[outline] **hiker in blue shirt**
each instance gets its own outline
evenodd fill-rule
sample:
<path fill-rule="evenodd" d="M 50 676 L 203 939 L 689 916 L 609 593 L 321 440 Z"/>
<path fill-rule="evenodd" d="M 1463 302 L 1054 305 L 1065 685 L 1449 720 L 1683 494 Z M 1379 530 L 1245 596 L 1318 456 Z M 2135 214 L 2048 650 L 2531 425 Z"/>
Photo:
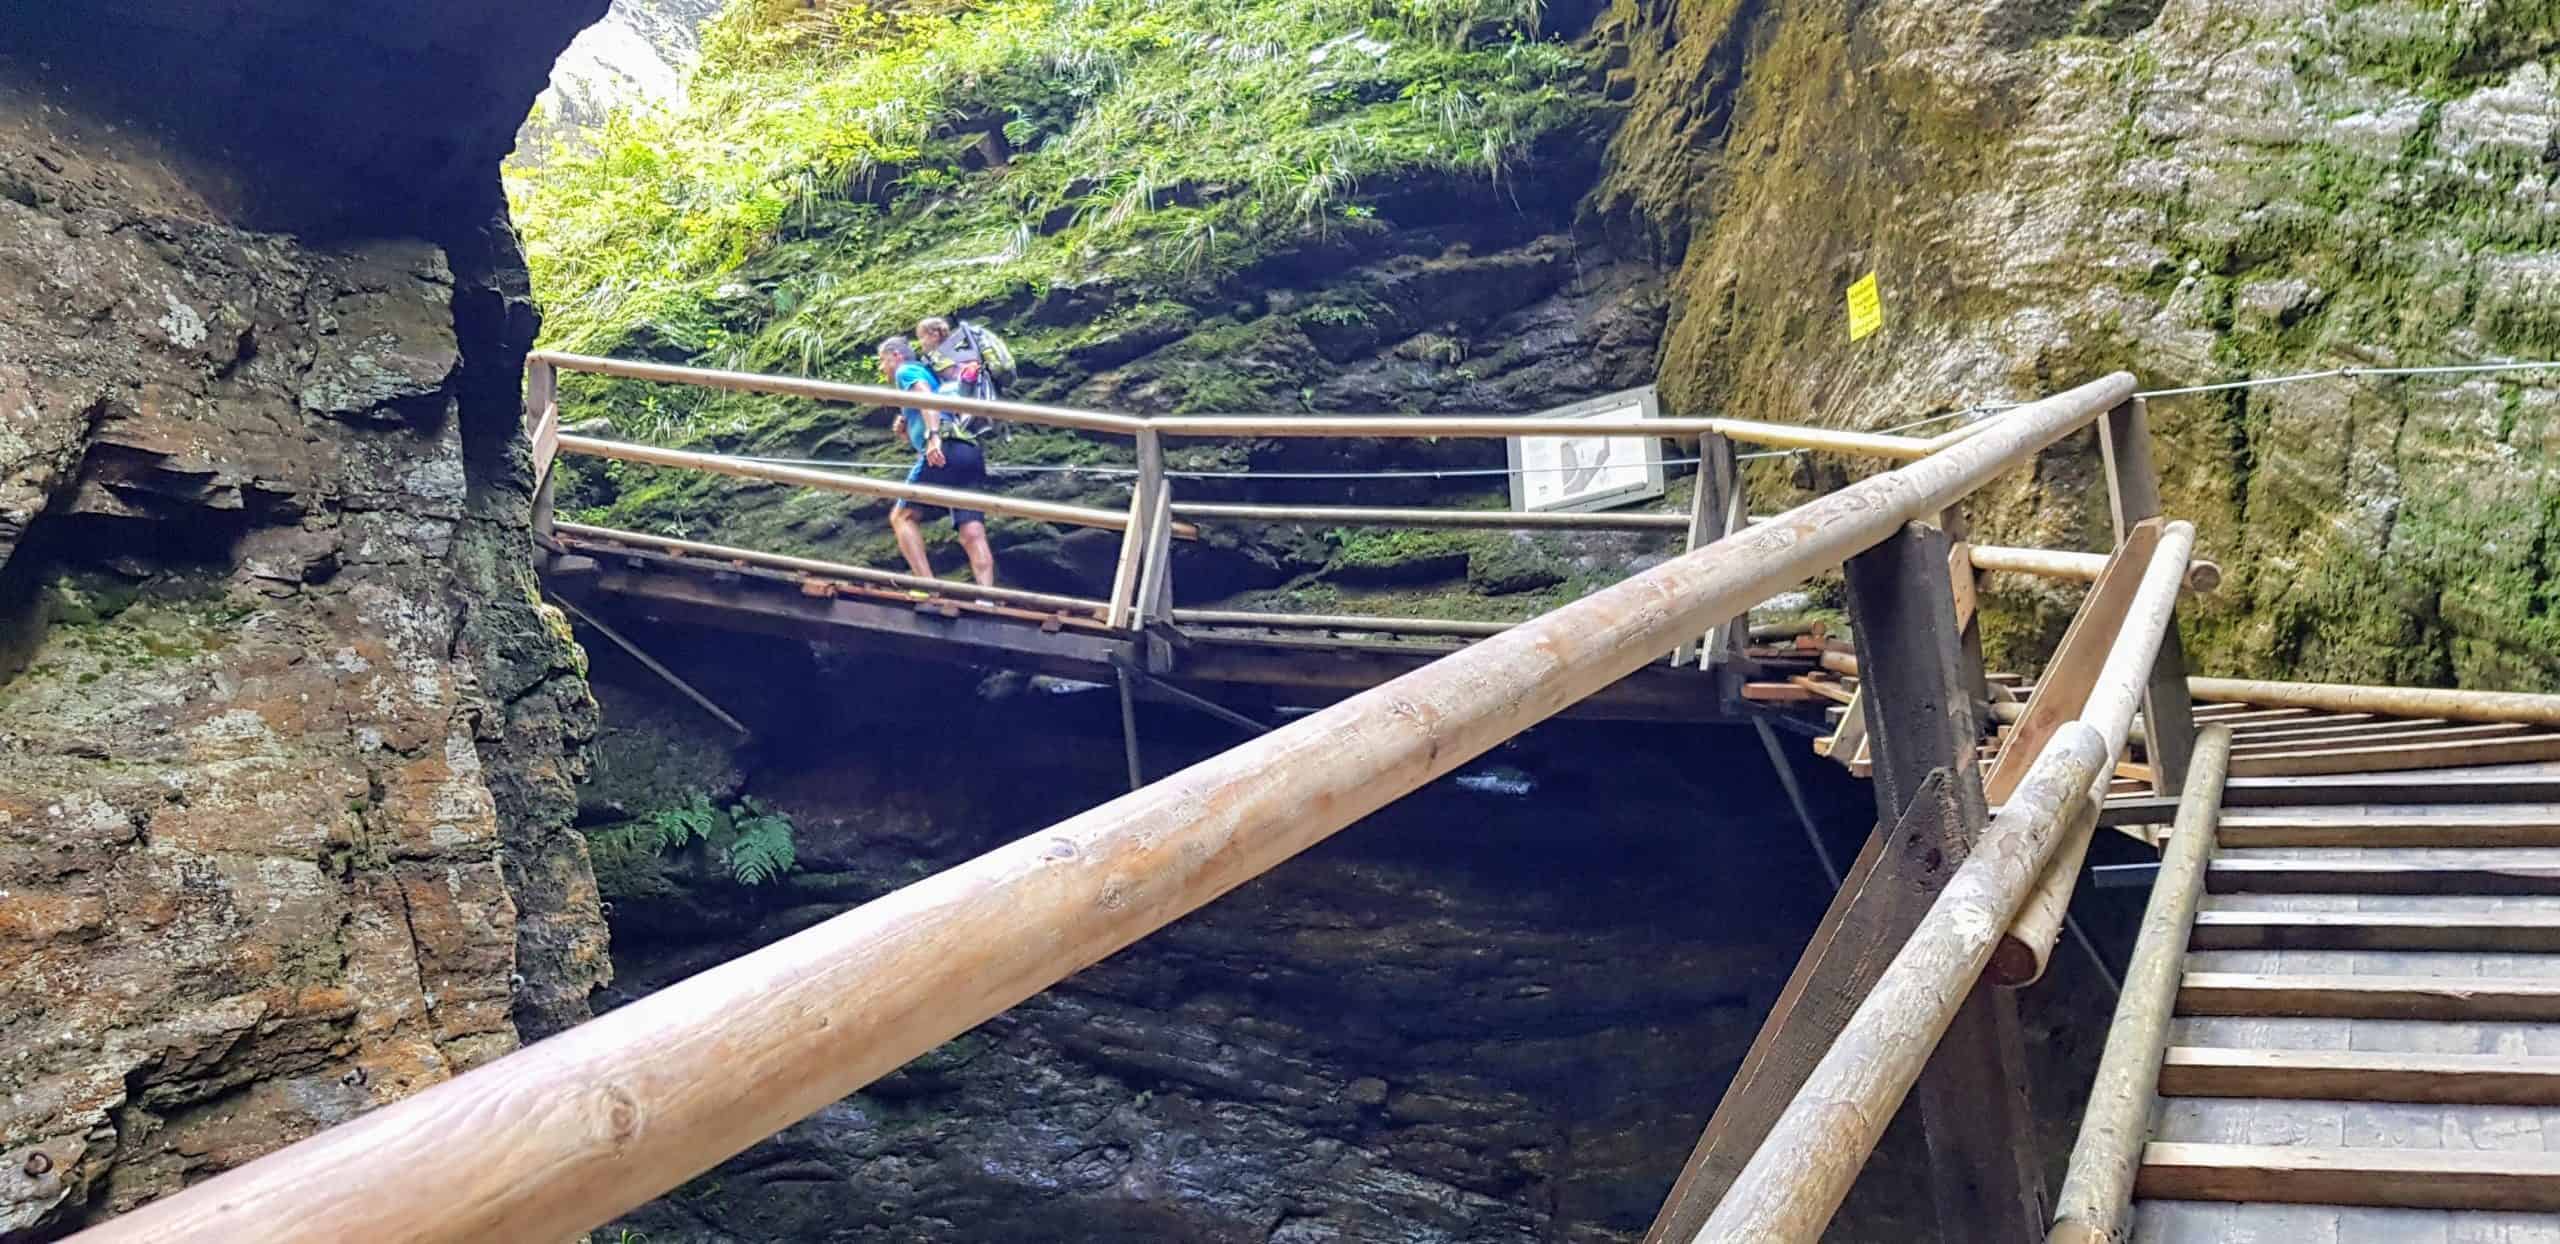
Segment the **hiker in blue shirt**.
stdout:
<path fill-rule="evenodd" d="M 904 434 L 919 455 L 907 478 L 907 482 L 983 491 L 986 478 L 984 457 L 965 421 L 950 413 L 923 407 L 903 408 L 893 420 L 893 429 Z M 943 386 L 906 337 L 890 337 L 879 345 L 880 364 L 896 389 L 941 394 Z M 920 525 L 943 512 L 942 507 L 922 506 L 900 499 L 891 510 L 890 521 L 899 550 L 914 575 L 933 577 Z M 954 508 L 948 512 L 975 581 L 982 586 L 995 585 L 995 565 L 981 510 Z"/>

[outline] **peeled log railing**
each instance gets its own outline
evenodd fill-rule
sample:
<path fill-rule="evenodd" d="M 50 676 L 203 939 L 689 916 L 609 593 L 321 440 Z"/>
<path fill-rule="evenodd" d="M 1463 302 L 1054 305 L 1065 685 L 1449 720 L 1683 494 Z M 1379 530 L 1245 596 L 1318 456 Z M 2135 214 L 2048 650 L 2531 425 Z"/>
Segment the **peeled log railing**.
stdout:
<path fill-rule="evenodd" d="M 1091 610 L 1117 630 L 1156 621 L 1472 637 L 1498 632 L 1505 624 L 1375 616 L 1171 610 L 1168 538 L 1198 535 L 1187 519 L 1284 521 L 1356 526 L 1608 531 L 1686 531 L 1693 547 L 1726 532 L 1705 510 L 1737 490 L 1730 453 L 1709 452 L 1720 441 L 1912 461 L 1953 445 L 1987 425 L 1979 422 L 1929 439 L 1712 417 L 1651 419 L 1625 425 L 1532 416 L 1131 416 L 1053 405 L 906 392 L 888 387 L 551 352 L 529 356 L 526 423 L 534 454 L 537 533 L 550 535 L 549 473 L 556 454 L 588 456 L 924 505 L 969 508 L 1036 521 L 1121 531 L 1124 537 L 1109 596 Z M 1136 440 L 1137 473 L 1126 512 L 889 480 L 735 456 L 655 447 L 566 433 L 557 404 L 559 371 L 860 405 L 913 406 L 1054 427 L 1131 436 Z M 1163 458 L 1164 437 L 1496 438 L 1606 435 L 1624 427 L 1623 439 L 1698 438 L 1703 459 L 1727 477 L 1700 487 L 1695 512 L 1576 512 L 1174 502 Z M 2066 578 L 2092 578 L 2099 555 L 2028 549 L 1975 549 L 1981 567 Z M 641 542 L 667 537 L 586 527 L 585 538 Z M 986 599 L 964 586 L 902 576 L 914 586 Z"/>
<path fill-rule="evenodd" d="M 102 1225 L 78 1238 L 97 1244 L 254 1239 L 281 1244 L 358 1240 L 471 1243 L 568 1238 L 649 1199 L 1267 870 L 1344 827 L 1649 663 L 1677 644 L 1937 513 L 2130 396 L 2135 382 L 2121 373 L 2007 413 L 1945 449 L 1703 547 L 1133 792 L 459 1077 Z M 2058 799 L 2086 791 L 2088 774 L 2072 769 L 2030 784 Z M 2101 747 L 2084 727 L 2071 755 Z M 2023 839 L 2006 857 L 2037 855 Z"/>
<path fill-rule="evenodd" d="M 1700 1243 L 1747 1240 L 1775 1244 L 1818 1239 L 1959 1010 L 1965 1004 L 2066 843 L 2094 826 L 2104 786 L 2125 740 L 2168 627 L 2192 542 L 2192 528 L 2170 523 L 2141 578 L 2141 587 L 2081 713 L 2055 729 L 2009 797 L 1694 1237 Z"/>

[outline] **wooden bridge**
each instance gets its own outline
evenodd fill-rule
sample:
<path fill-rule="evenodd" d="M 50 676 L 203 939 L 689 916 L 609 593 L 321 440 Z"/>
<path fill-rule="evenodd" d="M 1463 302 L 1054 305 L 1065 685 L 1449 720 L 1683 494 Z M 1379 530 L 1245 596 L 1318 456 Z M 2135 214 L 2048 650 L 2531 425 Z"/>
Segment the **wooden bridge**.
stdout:
<path fill-rule="evenodd" d="M 1897 1110 L 1919 1112 L 1943 1239 L 1971 1241 L 2560 1240 L 2560 1168 L 2543 1131 L 2560 1099 L 2560 696 L 2191 679 L 2173 621 L 2182 594 L 2211 586 L 2190 525 L 2161 514 L 2143 406 L 2121 372 L 1928 441 L 1708 419 L 1659 421 L 1644 434 L 1697 439 L 1704 469 L 1688 514 L 1591 515 L 1189 506 L 1169 495 L 1161 442 L 1172 436 L 1588 436 L 1528 419 L 1151 419 L 938 397 L 937 406 L 1134 437 L 1139 471 L 1127 511 L 1062 506 L 561 435 L 553 368 L 879 404 L 902 402 L 892 390 L 538 355 L 527 397 L 536 469 L 565 451 L 1101 527 L 1124 537 L 1110 592 L 1092 599 L 946 584 L 876 570 L 557 523 L 538 513 L 555 590 L 724 626 L 845 635 L 1119 678 L 1124 697 L 1254 683 L 1332 704 L 1187 769 L 422 1093 L 91 1230 L 82 1241 L 564 1240 L 647 1200 L 1220 895 L 1541 720 L 1583 707 L 1636 716 L 1831 715 L 1820 750 L 1874 780 L 1879 820 L 1647 1236 L 1648 1241 L 1818 1240 Z M 1242 510 L 1274 520 L 1678 528 L 1689 552 L 1519 625 L 1189 612 L 1171 605 L 1171 542 Z M 2042 975 L 2101 826 L 2163 852 L 2067 1176 L 2053 1195 L 2029 1097 L 2074 1089 L 2027 1081 L 2014 991 Z M 2106 464 L 2118 544 L 2106 555 L 1967 547 L 1959 506 L 1985 483 L 2094 423 Z M 2075 621 L 2032 685 L 1985 672 L 1972 611 L 1979 574 L 2054 573 L 2091 583 Z M 1745 517 L 1731 463 L 1734 441 L 1882 457 L 1902 464 L 1766 520 Z M 1857 640 L 1750 625 L 1756 604 L 1841 567 Z"/>

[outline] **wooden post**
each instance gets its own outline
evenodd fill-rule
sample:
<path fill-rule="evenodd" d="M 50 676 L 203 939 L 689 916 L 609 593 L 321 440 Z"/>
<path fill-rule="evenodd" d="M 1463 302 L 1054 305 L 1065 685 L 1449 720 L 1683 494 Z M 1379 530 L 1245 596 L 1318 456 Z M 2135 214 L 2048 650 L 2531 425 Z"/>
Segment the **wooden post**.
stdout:
<path fill-rule="evenodd" d="M 1138 603 L 1133 596 L 1141 580 L 1141 569 L 1153 551 L 1148 541 L 1150 520 L 1164 487 L 1161 440 L 1153 430 L 1143 429 L 1137 433 L 1137 475 L 1133 483 L 1130 511 L 1111 590 L 1107 624 L 1117 629 L 1137 629 L 1140 621 Z"/>
<path fill-rule="evenodd" d="M 2168 794 L 2182 789 L 2193 748 L 2195 729 L 2182 649 L 2174 616 L 2153 667 L 2144 698 L 2145 748 L 2155 793 Z M 2110 411 L 2099 423 L 2101 452 L 2108 472 L 2111 509 L 2119 544 L 2136 524 L 2163 514 L 2158 477 L 2152 454 L 2146 403 L 2137 396 Z"/>
<path fill-rule="evenodd" d="M 526 365 L 524 420 L 531 456 L 532 476 L 531 531 L 538 544 L 551 545 L 553 532 L 553 489 L 552 470 L 559 447 L 560 416 L 557 398 L 557 373 L 552 364 L 537 357 L 529 359 Z"/>
<path fill-rule="evenodd" d="M 1691 511 L 1688 517 L 1686 550 L 1696 550 L 1730 534 L 1741 525 L 1736 516 L 1747 512 L 1737 475 L 1731 440 L 1710 431 L 1699 436 L 1699 459 Z M 1681 645 L 1672 656 L 1675 666 L 1694 660 L 1700 669 L 1711 671 L 1727 661 L 1720 638 L 1732 629 L 1722 624 L 1708 630 L 1700 643 Z"/>
<path fill-rule="evenodd" d="M 1169 489 L 1159 487 L 1148 530 L 1148 549 L 1141 575 L 1141 586 L 1136 608 L 1140 622 L 1170 623 L 1172 600 L 1171 575 L 1171 546 L 1173 522 L 1170 511 Z"/>
<path fill-rule="evenodd" d="M 83 1244 L 195 1244 L 251 1238 L 269 1244 L 388 1240 L 435 1244 L 564 1239 L 617 1216 L 1271 869 L 1351 824 L 1653 662 L 1687 636 L 1824 571 L 2021 463 L 2132 392 L 2132 376 L 2119 373 L 2011 413 L 1915 466 L 1879 474 L 1778 516 L 1769 529 L 1669 561 L 1119 797 L 411 1096 L 89 1229 Z M 1981 927 L 1986 957 L 2004 912 L 1953 929 Z"/>
<path fill-rule="evenodd" d="M 2130 1238 L 2130 1203 L 2143 1149 L 2149 1139 L 2159 1068 L 2181 979 L 2190 933 L 2212 855 L 2232 737 L 2227 727 L 2206 727 L 2199 739 L 2169 845 L 2151 896 L 2119 996 L 2104 1051 L 2060 1193 L 2048 1244 L 2120 1244 Z"/>
<path fill-rule="evenodd" d="M 1979 664 L 1969 661 L 1955 617 L 1949 569 L 1952 543 L 1943 531 L 1916 523 L 1845 564 L 1849 603 L 1861 644 L 1861 685 L 1880 819 L 1897 820 L 1933 773 L 1945 771 L 1960 819 L 1937 847 L 1950 862 L 1966 859 L 1988 818 L 1977 766 Z M 1993 1244 L 2021 1244 L 2040 1239 L 2047 1221 L 2043 1167 L 2028 1090 L 2023 1041 L 2013 996 L 1986 983 L 1968 980 L 1968 993 L 1914 1088 L 1930 1152 L 1933 1197 L 1944 1237 Z"/>

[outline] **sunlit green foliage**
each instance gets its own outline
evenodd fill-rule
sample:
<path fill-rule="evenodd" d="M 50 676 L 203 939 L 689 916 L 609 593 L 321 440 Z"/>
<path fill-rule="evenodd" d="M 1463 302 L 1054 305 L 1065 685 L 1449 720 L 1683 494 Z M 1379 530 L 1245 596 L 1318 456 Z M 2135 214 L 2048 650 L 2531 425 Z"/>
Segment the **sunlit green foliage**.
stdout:
<path fill-rule="evenodd" d="M 1537 35 L 1536 0 L 995 0 L 973 7 L 802 6 L 798 0 L 738 0 L 705 32 L 705 58 L 681 110 L 620 114 L 580 149 L 555 150 L 540 168 L 511 171 L 509 185 L 547 319 L 546 344 L 585 351 L 643 350 L 761 369 L 858 375 L 875 339 L 926 313 L 1036 301 L 1056 288 L 1100 279 L 1135 287 L 1194 288 L 1290 241 L 1379 226 L 1361 188 L 1391 175 L 1438 174 L 1500 181 L 1535 141 L 1587 117 L 1596 106 L 1577 53 Z"/>

